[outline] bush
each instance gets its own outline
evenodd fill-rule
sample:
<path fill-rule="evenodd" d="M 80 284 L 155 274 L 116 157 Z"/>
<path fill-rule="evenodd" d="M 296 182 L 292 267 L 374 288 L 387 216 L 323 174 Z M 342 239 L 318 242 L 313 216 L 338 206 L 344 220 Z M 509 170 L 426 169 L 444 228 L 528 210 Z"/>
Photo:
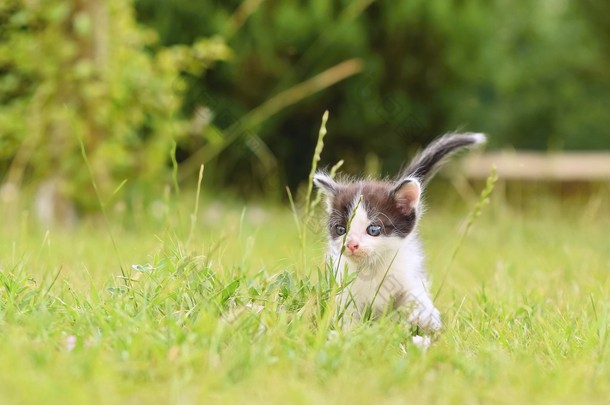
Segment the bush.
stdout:
<path fill-rule="evenodd" d="M 222 43 L 195 42 L 192 47 L 182 46 L 150 52 L 149 48 L 157 39 L 155 32 L 138 26 L 134 18 L 131 2 L 123 0 L 90 1 L 50 0 L 42 2 L 7 1 L 0 7 L 1 34 L 0 57 L 0 170 L 7 171 L 6 182 L 18 185 L 25 179 L 38 181 L 58 177 L 64 185 L 63 192 L 85 210 L 98 207 L 90 176 L 80 150 L 83 145 L 95 180 L 104 199 L 109 198 L 122 181 L 128 181 L 122 189 L 128 200 L 136 196 L 144 198 L 168 182 L 167 170 L 172 143 L 186 132 L 186 125 L 179 113 L 184 85 L 179 75 L 181 69 L 197 65 L 196 74 L 202 74 L 207 61 L 228 57 L 228 51 Z"/>

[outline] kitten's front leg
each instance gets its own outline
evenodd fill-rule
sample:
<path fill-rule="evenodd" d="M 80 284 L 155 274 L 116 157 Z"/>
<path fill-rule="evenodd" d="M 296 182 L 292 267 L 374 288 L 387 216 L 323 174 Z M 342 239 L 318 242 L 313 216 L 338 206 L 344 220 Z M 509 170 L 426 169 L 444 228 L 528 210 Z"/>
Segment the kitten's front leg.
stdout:
<path fill-rule="evenodd" d="M 434 334 L 440 332 L 442 325 L 440 313 L 435 307 L 432 301 L 426 292 L 423 292 L 417 295 L 410 294 L 404 305 L 404 309 L 409 313 L 407 318 L 409 323 L 422 329 L 425 333 Z"/>

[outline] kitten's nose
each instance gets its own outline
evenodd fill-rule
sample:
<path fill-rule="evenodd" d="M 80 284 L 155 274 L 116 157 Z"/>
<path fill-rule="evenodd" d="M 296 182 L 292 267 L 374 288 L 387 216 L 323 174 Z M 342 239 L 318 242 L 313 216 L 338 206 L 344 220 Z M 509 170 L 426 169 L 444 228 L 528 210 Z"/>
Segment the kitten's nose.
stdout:
<path fill-rule="evenodd" d="M 358 249 L 359 245 L 358 243 L 353 241 L 349 241 L 347 244 L 347 247 L 350 251 L 352 253 L 356 250 Z"/>

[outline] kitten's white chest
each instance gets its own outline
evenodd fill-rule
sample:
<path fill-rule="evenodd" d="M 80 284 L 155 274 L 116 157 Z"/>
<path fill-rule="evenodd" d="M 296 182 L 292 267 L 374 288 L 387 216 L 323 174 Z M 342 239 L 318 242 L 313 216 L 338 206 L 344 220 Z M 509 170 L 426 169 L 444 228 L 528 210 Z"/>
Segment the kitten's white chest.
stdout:
<path fill-rule="evenodd" d="M 344 256 L 336 255 L 334 261 L 337 271 L 337 281 L 341 284 L 345 280 L 349 280 L 355 276 L 347 288 L 341 299 L 342 303 L 353 307 L 356 311 L 361 313 L 370 305 L 374 313 L 380 314 L 391 306 L 401 305 L 404 301 L 426 293 L 427 283 L 423 270 L 423 258 L 418 241 L 414 237 L 407 240 L 394 252 L 390 251 L 385 254 L 383 258 L 373 263 L 360 263 Z"/>

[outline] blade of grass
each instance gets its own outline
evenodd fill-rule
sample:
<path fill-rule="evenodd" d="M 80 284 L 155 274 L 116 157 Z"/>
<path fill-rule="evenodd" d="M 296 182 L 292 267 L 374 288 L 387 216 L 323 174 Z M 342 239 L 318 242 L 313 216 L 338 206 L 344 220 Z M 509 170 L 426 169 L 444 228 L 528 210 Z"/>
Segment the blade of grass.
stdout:
<path fill-rule="evenodd" d="M 486 186 L 482 191 L 478 200 L 472 211 L 470 213 L 465 227 L 463 231 L 460 235 L 457 243 L 444 270 L 438 290 L 434 297 L 433 302 L 437 299 L 440 294 L 445 283 L 451 266 L 457 255 L 457 254 L 465 239 L 476 220 L 481 214 L 484 206 L 489 203 L 491 195 L 494 189 L 495 184 L 498 178 L 496 168 L 494 166 L 486 181 Z"/>
<path fill-rule="evenodd" d="M 199 203 L 201 191 L 201 187 L 204 171 L 204 165 L 202 164 L 200 168 L 198 179 L 196 195 L 194 211 L 191 215 L 191 224 L 189 234 L 186 245 L 188 247 L 192 239 L 197 221 L 199 207 Z"/>
<path fill-rule="evenodd" d="M 202 147 L 180 165 L 180 178 L 184 179 L 192 173 L 200 162 L 206 163 L 214 158 L 235 141 L 269 118 L 285 108 L 362 71 L 364 65 L 360 59 L 349 59 L 334 66 L 317 75 L 274 96 L 251 111 L 227 129 L 224 142 L 216 148 L 209 150 Z"/>
<path fill-rule="evenodd" d="M 127 287 L 131 287 L 131 278 L 126 272 L 123 265 L 117 243 L 111 228 L 105 206 L 101 198 L 97 183 L 95 179 L 94 173 L 87 155 L 82 137 L 78 136 L 81 153 L 87 168 L 96 197 L 98 203 L 103 216 L 105 225 L 118 261 L 122 279 Z"/>
<path fill-rule="evenodd" d="M 327 110 L 323 113 L 321 125 L 318 134 L 318 138 L 312 160 L 310 171 L 308 178 L 307 189 L 305 199 L 305 218 L 308 219 L 310 210 L 310 201 L 313 188 L 313 180 L 318 164 L 320 160 L 320 156 L 324 147 L 324 138 L 327 134 L 327 130 L 326 126 L 329 116 L 329 111 Z"/>

